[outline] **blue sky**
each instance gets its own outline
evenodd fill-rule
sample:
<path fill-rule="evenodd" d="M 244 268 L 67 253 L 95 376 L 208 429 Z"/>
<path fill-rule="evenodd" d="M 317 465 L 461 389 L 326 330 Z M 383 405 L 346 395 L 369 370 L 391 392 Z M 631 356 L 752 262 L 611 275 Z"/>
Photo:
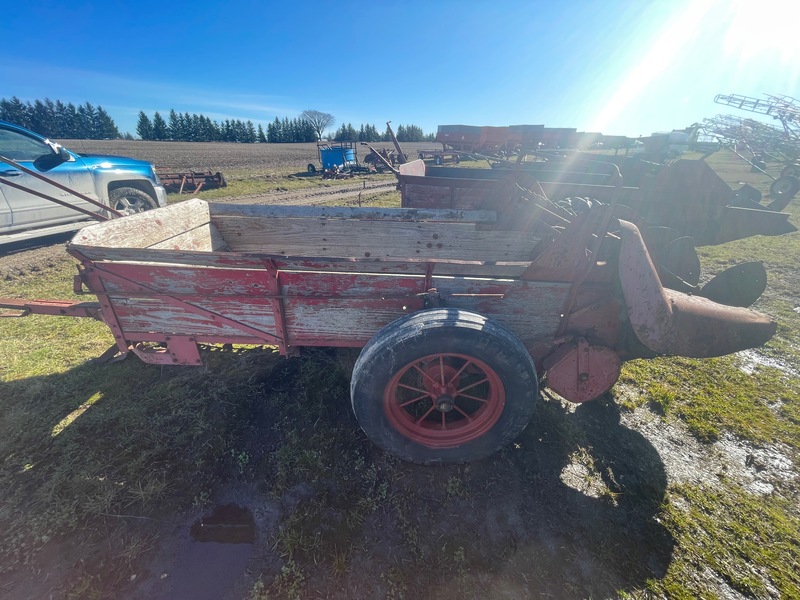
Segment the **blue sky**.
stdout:
<path fill-rule="evenodd" d="M 800 0 L 533 1 L 379 1 L 278 2 L 233 0 L 227 2 L 38 0 L 5 7 L 0 27 L 0 97 L 99 104 L 111 114 L 121 131 L 134 133 L 138 111 L 202 113 L 216 120 L 234 118 L 265 124 L 277 117 L 295 118 L 306 108 L 332 113 L 337 123 L 374 124 L 382 131 L 387 120 L 396 124 L 415 124 L 432 133 L 439 124 L 499 125 L 535 124 L 633 136 L 682 127 L 717 114 L 737 114 L 737 110 L 713 104 L 715 94 L 786 94 L 800 99 Z"/>

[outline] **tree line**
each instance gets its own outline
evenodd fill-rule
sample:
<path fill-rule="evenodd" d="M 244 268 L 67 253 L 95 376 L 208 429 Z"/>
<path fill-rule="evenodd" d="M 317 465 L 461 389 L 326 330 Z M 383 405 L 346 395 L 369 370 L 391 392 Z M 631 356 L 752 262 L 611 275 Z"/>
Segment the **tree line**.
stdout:
<path fill-rule="evenodd" d="M 180 113 L 171 108 L 166 119 L 157 111 L 151 117 L 140 110 L 135 131 L 142 140 L 211 142 L 270 143 L 314 142 L 321 138 L 324 131 L 335 124 L 334 115 L 306 109 L 297 119 L 277 118 L 264 128 L 249 120 L 229 119 L 219 122 L 201 114 Z M 48 99 L 23 102 L 16 97 L 0 99 L 0 119 L 20 125 L 47 137 L 67 139 L 114 139 L 123 137 L 133 139 L 130 133 L 121 135 L 116 124 L 105 109 L 87 102 L 78 106 Z M 390 142 L 391 138 L 389 127 L 381 134 L 373 124 L 361 124 L 358 130 L 349 123 L 340 126 L 332 136 L 334 141 Z M 397 139 L 402 142 L 434 141 L 434 134 L 425 135 L 422 129 L 415 125 L 398 125 L 396 132 Z"/>
<path fill-rule="evenodd" d="M 222 122 L 213 121 L 208 117 L 202 114 L 178 113 L 172 108 L 166 121 L 157 110 L 151 119 L 143 111 L 139 112 L 136 129 L 137 133 L 142 140 L 159 141 L 183 141 L 206 142 L 218 141 L 246 143 L 266 142 L 266 138 L 261 125 L 255 126 L 252 121 L 233 120 L 227 119 Z"/>
<path fill-rule="evenodd" d="M 36 132 L 46 137 L 77 139 L 113 139 L 121 137 L 117 126 L 106 110 L 99 106 L 94 106 L 88 102 L 77 107 L 71 103 L 54 102 L 48 98 L 31 102 L 23 102 L 15 96 L 10 99 L 0 99 L 0 119 L 16 124 Z"/>
<path fill-rule="evenodd" d="M 391 141 L 391 132 L 388 125 L 383 134 L 380 134 L 374 125 L 361 125 L 358 131 L 349 122 L 348 124 L 342 124 L 336 131 L 333 137 L 333 141 L 386 142 Z M 425 135 L 422 129 L 415 125 L 399 125 L 395 133 L 397 139 L 401 142 L 410 142 L 435 141 L 435 136 L 432 134 Z"/>

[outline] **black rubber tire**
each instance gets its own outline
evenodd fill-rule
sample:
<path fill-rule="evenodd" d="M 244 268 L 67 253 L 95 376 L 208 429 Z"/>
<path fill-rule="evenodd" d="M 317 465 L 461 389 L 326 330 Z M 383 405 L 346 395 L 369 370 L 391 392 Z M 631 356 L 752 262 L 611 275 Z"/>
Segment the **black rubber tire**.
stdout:
<path fill-rule="evenodd" d="M 523 344 L 515 335 L 498 323 L 475 313 L 453 309 L 432 309 L 415 313 L 394 321 L 376 333 L 360 354 L 354 368 L 351 383 L 351 399 L 353 411 L 362 429 L 375 444 L 401 459 L 420 464 L 459 463 L 477 460 L 490 455 L 509 444 L 523 431 L 534 413 L 538 398 L 538 380 L 533 360 Z M 433 448 L 412 439 L 394 426 L 387 414 L 384 395 L 394 377 L 417 360 L 436 354 L 454 354 L 466 356 L 484 362 L 500 379 L 505 402 L 498 418 L 489 429 L 459 446 L 442 448 Z"/>
<path fill-rule="evenodd" d="M 781 176 L 773 182 L 770 188 L 770 196 L 776 198 L 791 198 L 795 196 L 800 189 L 800 181 L 794 177 L 788 176 Z"/>
<path fill-rule="evenodd" d="M 316 166 L 310 163 L 307 166 L 307 170 L 308 174 L 313 175 L 315 175 L 317 172 Z"/>
<path fill-rule="evenodd" d="M 789 164 L 784 167 L 781 172 L 781 176 L 787 176 L 794 177 L 800 180 L 800 164 Z"/>
<path fill-rule="evenodd" d="M 127 215 L 134 214 L 157 208 L 158 205 L 155 199 L 145 192 L 137 188 L 129 187 L 122 187 L 112 190 L 109 194 L 109 202 L 111 207 Z"/>
<path fill-rule="evenodd" d="M 418 158 L 422 160 L 423 158 L 424 160 L 424 155 L 421 151 L 418 155 Z"/>
<path fill-rule="evenodd" d="M 442 157 L 437 155 L 437 156 L 434 157 L 434 164 L 437 165 L 442 165 L 443 161 Z"/>

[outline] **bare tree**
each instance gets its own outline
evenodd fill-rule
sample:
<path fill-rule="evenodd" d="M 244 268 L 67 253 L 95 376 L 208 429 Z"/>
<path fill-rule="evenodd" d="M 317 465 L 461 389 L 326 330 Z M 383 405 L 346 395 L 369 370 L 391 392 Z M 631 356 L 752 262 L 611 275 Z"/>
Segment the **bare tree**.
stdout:
<path fill-rule="evenodd" d="M 309 122 L 312 126 L 317 135 L 318 140 L 320 140 L 323 132 L 335 123 L 335 119 L 333 115 L 315 110 L 305 110 L 301 113 L 300 118 Z"/>

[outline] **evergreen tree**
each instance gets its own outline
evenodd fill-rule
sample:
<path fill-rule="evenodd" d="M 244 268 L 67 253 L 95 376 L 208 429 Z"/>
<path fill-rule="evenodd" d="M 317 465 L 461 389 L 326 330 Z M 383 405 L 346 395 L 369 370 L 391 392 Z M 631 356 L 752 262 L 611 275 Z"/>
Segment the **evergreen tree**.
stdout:
<path fill-rule="evenodd" d="M 46 104 L 37 99 L 34 103 L 29 117 L 30 123 L 30 129 L 46 137 L 54 136 L 55 127 L 54 116 L 48 108 Z M 46 102 L 50 102 L 48 98 Z"/>
<path fill-rule="evenodd" d="M 246 143 L 256 143 L 258 139 L 255 127 L 252 121 L 248 120 L 246 123 Z"/>
<path fill-rule="evenodd" d="M 175 110 L 171 109 L 168 116 L 168 127 L 167 125 L 169 139 L 175 140 L 179 139 L 180 131 L 180 125 L 178 116 Z"/>
<path fill-rule="evenodd" d="M 77 110 L 76 106 L 71 102 L 67 104 L 65 114 L 65 120 L 67 127 L 66 137 L 73 138 L 77 138 L 79 129 Z"/>
<path fill-rule="evenodd" d="M 95 122 L 96 112 L 93 106 L 88 102 L 77 107 L 77 126 L 76 137 L 80 139 L 96 139 L 95 128 Z"/>
<path fill-rule="evenodd" d="M 10 122 L 23 127 L 30 128 L 30 122 L 27 108 L 23 102 L 15 96 L 8 100 L 4 99 L 0 100 L 0 119 Z"/>
<path fill-rule="evenodd" d="M 94 132 L 98 139 L 116 139 L 120 137 L 119 131 L 116 125 L 107 112 L 102 107 L 98 106 L 95 112 L 94 127 Z"/>
<path fill-rule="evenodd" d="M 258 142 L 261 143 L 266 143 L 267 141 L 266 137 L 261 124 L 259 122 L 257 130 L 257 134 Z"/>
<path fill-rule="evenodd" d="M 160 141 L 167 140 L 169 137 L 168 125 L 158 111 L 156 111 L 153 118 L 152 127 L 152 139 Z"/>

